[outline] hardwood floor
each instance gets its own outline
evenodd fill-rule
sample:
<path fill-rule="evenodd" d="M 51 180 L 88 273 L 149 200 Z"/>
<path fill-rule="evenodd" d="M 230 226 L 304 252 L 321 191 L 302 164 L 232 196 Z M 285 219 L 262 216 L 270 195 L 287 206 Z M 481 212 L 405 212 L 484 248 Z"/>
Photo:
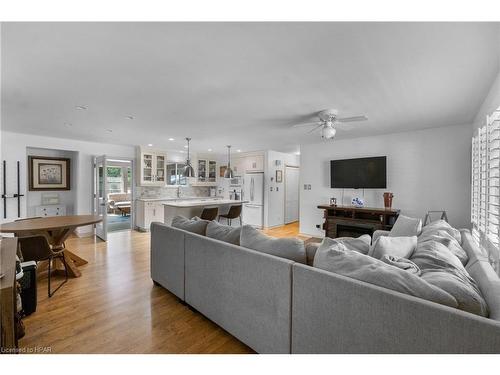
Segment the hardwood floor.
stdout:
<path fill-rule="evenodd" d="M 24 319 L 27 334 L 19 343 L 20 347 L 29 350 L 38 347 L 49 347 L 52 353 L 254 353 L 251 349 L 199 313 L 193 311 L 181 304 L 175 296 L 161 287 L 154 286 L 149 275 L 149 254 L 150 234 L 133 231 L 109 233 L 107 242 L 89 238 L 70 238 L 65 242 L 68 248 L 90 262 L 81 268 L 82 277 L 71 279 L 49 299 L 47 295 L 47 277 L 38 279 L 38 302 L 37 311 Z M 298 236 L 298 223 L 294 223 L 266 231 L 270 235 L 278 237 Z M 54 286 L 63 278 L 55 277 Z"/>

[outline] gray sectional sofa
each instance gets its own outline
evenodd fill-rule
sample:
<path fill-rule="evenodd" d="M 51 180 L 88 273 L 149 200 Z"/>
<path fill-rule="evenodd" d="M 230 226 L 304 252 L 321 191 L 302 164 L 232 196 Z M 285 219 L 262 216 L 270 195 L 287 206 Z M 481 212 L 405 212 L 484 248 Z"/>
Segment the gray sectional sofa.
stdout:
<path fill-rule="evenodd" d="M 486 259 L 472 256 L 468 269 L 476 280 L 486 300 L 490 299 L 490 319 L 383 288 L 285 259 L 255 251 L 158 223 L 152 223 L 151 228 L 151 276 L 153 280 L 259 353 L 500 353 L 500 307 L 496 293 L 500 291 L 498 281 Z M 462 245 L 467 252 L 473 252 L 469 231 L 462 231 Z"/>

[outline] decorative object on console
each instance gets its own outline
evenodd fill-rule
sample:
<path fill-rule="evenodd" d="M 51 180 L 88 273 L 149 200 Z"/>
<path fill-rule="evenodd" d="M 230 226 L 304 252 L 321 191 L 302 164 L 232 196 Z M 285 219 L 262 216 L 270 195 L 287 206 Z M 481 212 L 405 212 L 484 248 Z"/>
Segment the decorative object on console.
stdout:
<path fill-rule="evenodd" d="M 276 170 L 276 183 L 282 183 L 283 176 L 282 173 L 283 173 L 282 170 Z"/>
<path fill-rule="evenodd" d="M 34 156 L 28 156 L 29 178 L 29 190 L 32 191 L 55 190 L 70 190 L 70 165 L 71 161 L 69 158 Z"/>
<path fill-rule="evenodd" d="M 335 197 L 331 197 L 333 198 L 330 198 L 330 205 L 332 206 L 336 206 L 337 204 L 336 198 Z"/>
<path fill-rule="evenodd" d="M 392 207 L 392 200 L 394 196 L 394 194 L 390 192 L 386 192 L 383 194 L 384 200 L 384 207 L 387 209 L 391 209 Z"/>
<path fill-rule="evenodd" d="M 187 146 L 187 157 L 186 164 L 185 168 L 183 172 L 184 177 L 195 177 L 195 173 L 193 168 L 191 164 L 190 155 L 190 144 L 191 138 L 187 137 L 186 136 Z"/>
<path fill-rule="evenodd" d="M 234 176 L 233 172 L 231 168 L 230 161 L 230 153 L 231 145 L 227 145 L 228 151 L 228 158 L 227 169 L 226 169 L 224 174 L 224 178 L 233 178 Z"/>
<path fill-rule="evenodd" d="M 353 199 L 352 197 L 351 204 L 355 207 L 360 208 L 364 207 L 364 200 L 362 198 L 358 197 L 354 197 Z"/>

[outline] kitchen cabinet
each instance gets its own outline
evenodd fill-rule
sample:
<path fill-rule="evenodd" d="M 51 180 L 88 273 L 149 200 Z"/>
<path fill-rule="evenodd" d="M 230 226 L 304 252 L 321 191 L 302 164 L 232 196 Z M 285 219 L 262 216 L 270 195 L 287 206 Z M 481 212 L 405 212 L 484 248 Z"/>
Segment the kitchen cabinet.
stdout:
<path fill-rule="evenodd" d="M 139 230 L 144 231 L 149 231 L 150 226 L 152 222 L 164 222 L 164 212 L 163 201 L 148 201 L 136 200 L 136 226 Z"/>
<path fill-rule="evenodd" d="M 197 165 L 197 182 L 201 182 L 214 183 L 217 181 L 217 162 L 213 160 L 203 159 L 199 159 Z"/>
<path fill-rule="evenodd" d="M 244 175 L 247 172 L 259 172 L 264 171 L 264 155 L 251 155 L 249 156 L 234 158 L 233 164 L 232 168 L 235 175 L 240 176 Z"/>
<path fill-rule="evenodd" d="M 139 161 L 138 166 L 139 170 L 137 174 L 138 178 L 138 185 L 143 186 L 164 186 L 166 183 L 166 165 L 167 157 L 166 153 L 159 151 L 152 151 L 141 149 L 138 156 Z"/>

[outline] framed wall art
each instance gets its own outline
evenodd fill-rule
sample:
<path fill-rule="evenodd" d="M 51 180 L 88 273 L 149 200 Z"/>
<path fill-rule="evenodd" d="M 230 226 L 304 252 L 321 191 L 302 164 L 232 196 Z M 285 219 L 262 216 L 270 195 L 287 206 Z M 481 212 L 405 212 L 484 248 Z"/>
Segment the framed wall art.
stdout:
<path fill-rule="evenodd" d="M 70 190 L 70 169 L 71 159 L 67 158 L 36 156 L 28 156 L 29 182 L 29 190 L 32 191 L 57 190 Z"/>

